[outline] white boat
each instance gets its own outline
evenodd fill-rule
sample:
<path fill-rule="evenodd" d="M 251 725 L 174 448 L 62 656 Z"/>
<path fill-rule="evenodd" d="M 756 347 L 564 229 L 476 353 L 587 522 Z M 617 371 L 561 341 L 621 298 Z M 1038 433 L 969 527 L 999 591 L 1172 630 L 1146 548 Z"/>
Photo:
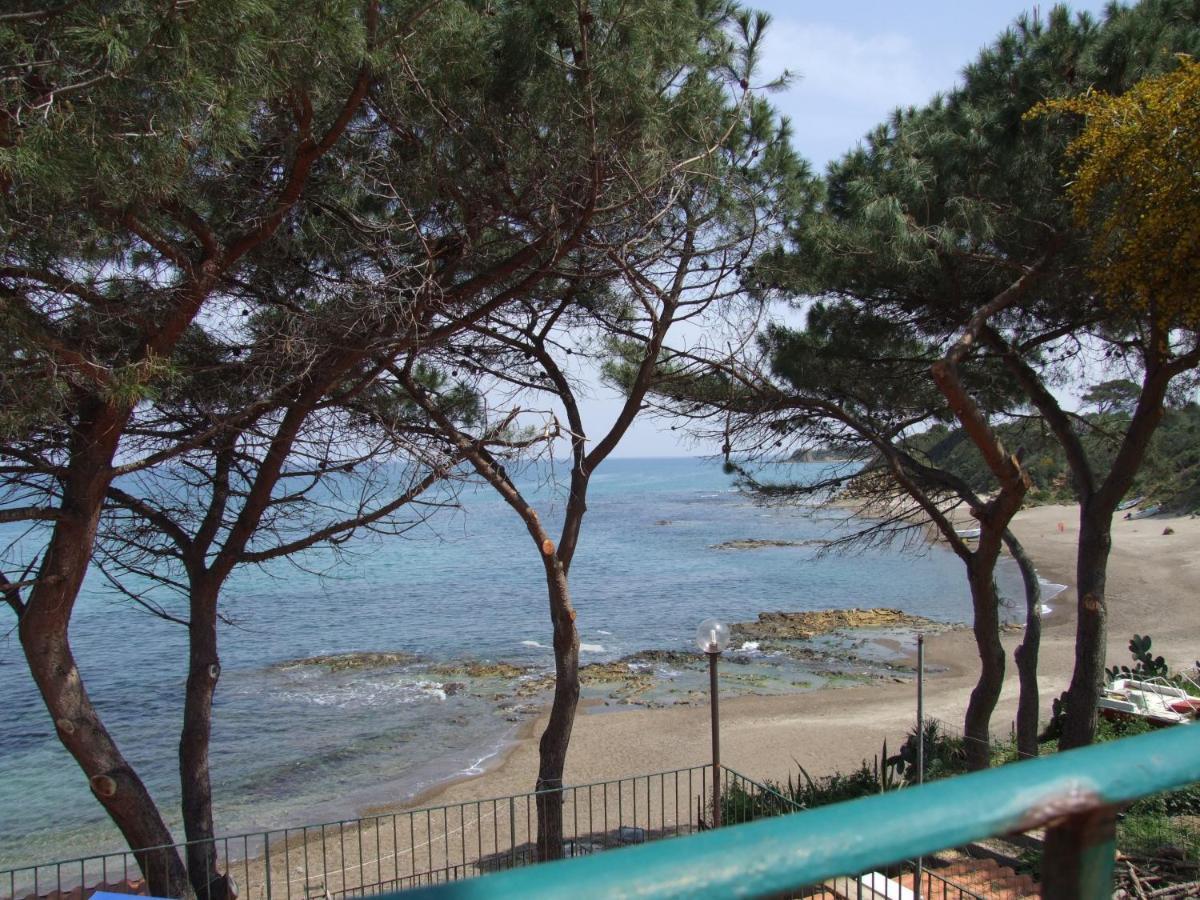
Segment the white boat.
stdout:
<path fill-rule="evenodd" d="M 956 529 L 957 536 L 965 540 L 976 540 L 980 538 L 981 534 L 981 528 L 964 529 Z"/>
<path fill-rule="evenodd" d="M 1184 690 L 1157 678 L 1145 681 L 1119 677 L 1110 682 L 1105 688 L 1098 702 L 1098 707 L 1101 714 L 1108 718 L 1142 718 L 1159 725 L 1170 725 L 1194 722 L 1200 709 L 1200 698 L 1194 698 Z"/>

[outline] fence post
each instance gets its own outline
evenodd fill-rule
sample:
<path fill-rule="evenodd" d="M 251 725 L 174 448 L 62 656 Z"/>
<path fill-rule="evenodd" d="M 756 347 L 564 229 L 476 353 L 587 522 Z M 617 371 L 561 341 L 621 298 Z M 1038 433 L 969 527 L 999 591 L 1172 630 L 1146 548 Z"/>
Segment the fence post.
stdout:
<path fill-rule="evenodd" d="M 917 638 L 917 784 L 923 784 L 925 763 L 924 756 L 924 741 L 925 737 L 923 697 L 924 665 L 924 633 L 918 633 Z M 921 882 L 923 866 L 923 857 L 917 857 L 914 884 L 915 900 L 922 900 Z"/>
<path fill-rule="evenodd" d="M 1116 808 L 1103 807 L 1071 816 L 1047 829 L 1043 855 L 1042 878 L 1044 896 L 1073 900 L 1096 900 L 1111 897 L 1115 854 Z"/>
<path fill-rule="evenodd" d="M 515 798 L 510 795 L 509 800 L 510 845 L 510 868 L 516 868 L 516 827 Z"/>
<path fill-rule="evenodd" d="M 264 900 L 270 900 L 271 894 L 271 871 L 269 841 L 269 832 L 264 832 L 264 867 L 265 889 Z"/>

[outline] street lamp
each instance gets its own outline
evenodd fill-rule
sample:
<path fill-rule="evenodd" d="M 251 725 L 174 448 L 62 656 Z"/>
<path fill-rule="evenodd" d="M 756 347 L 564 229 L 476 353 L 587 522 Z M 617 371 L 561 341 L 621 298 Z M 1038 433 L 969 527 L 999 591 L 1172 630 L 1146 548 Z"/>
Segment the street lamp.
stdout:
<path fill-rule="evenodd" d="M 720 792 L 719 720 L 717 672 L 717 660 L 721 653 L 729 645 L 730 633 L 728 625 L 716 619 L 709 618 L 702 622 L 697 628 L 696 641 L 698 648 L 708 656 L 709 661 L 712 759 L 713 827 L 719 827 L 721 823 Z"/>

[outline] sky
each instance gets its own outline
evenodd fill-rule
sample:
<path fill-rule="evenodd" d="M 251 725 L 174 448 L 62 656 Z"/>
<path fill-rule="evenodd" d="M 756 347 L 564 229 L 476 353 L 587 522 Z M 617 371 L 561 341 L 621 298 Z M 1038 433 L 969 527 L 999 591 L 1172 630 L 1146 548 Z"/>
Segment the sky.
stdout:
<path fill-rule="evenodd" d="M 852 149 L 863 136 L 897 107 L 923 104 L 935 94 L 953 88 L 963 67 L 975 58 L 980 49 L 994 40 L 1021 12 L 1035 7 L 1026 0 L 848 0 L 820 3 L 779 0 L 748 0 L 748 5 L 771 13 L 762 62 L 761 81 L 765 84 L 786 69 L 795 77 L 789 88 L 770 97 L 777 109 L 792 120 L 795 149 L 819 171 L 831 160 Z M 633 426 L 613 455 L 627 457 L 698 455 L 712 452 L 712 448 L 692 446 L 660 420 L 642 416 Z M 619 398 L 597 385 L 583 409 L 589 435 L 596 439 L 618 412 Z M 1071 9 L 1100 15 L 1106 3 L 1099 0 L 1080 0 L 1070 3 Z"/>

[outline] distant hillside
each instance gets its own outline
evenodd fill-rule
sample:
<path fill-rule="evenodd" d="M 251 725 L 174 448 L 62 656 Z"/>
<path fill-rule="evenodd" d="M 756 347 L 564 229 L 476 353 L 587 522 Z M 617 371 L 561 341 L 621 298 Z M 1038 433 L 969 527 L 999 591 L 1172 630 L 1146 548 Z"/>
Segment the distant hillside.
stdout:
<path fill-rule="evenodd" d="M 1195 404 L 1167 409 L 1129 496 L 1142 496 L 1175 512 L 1200 512 L 1200 406 Z M 1035 486 L 1028 499 L 1034 503 L 1075 502 L 1076 498 L 1061 448 L 1040 417 L 1000 427 L 1000 438 L 1010 452 L 1019 452 Z M 932 462 L 959 475 L 980 492 L 990 491 L 995 484 L 976 450 L 960 429 L 939 425 L 909 440 L 909 446 L 927 455 Z M 1115 453 L 1117 436 L 1123 433 L 1128 413 L 1113 411 L 1082 416 L 1090 428 L 1084 435 L 1084 445 L 1099 469 L 1106 471 Z"/>

